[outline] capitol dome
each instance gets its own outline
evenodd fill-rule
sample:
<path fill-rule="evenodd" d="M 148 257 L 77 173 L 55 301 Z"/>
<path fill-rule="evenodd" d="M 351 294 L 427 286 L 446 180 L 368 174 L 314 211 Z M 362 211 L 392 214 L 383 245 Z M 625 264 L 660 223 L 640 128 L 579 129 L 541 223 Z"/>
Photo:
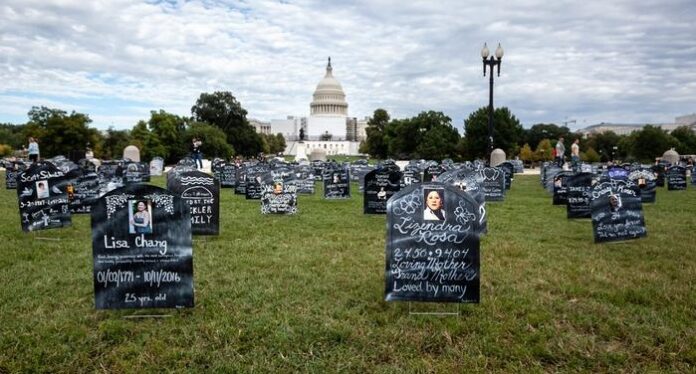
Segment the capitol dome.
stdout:
<path fill-rule="evenodd" d="M 331 60 L 329 56 L 325 77 L 318 83 L 313 95 L 313 100 L 310 104 L 310 116 L 347 116 L 347 111 L 348 105 L 345 99 L 345 94 L 340 83 L 332 74 Z"/>

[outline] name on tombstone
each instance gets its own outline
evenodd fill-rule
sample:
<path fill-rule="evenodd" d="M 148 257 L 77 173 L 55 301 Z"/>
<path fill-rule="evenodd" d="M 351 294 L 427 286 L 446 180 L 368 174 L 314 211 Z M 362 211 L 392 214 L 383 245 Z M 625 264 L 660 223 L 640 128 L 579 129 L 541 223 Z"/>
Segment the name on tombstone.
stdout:
<path fill-rule="evenodd" d="M 625 184 L 617 184 L 609 182 L 598 183 L 593 189 L 591 206 L 593 230 L 595 243 L 630 240 L 646 236 L 647 232 L 642 211 L 642 205 L 638 190 L 629 182 Z"/>
<path fill-rule="evenodd" d="M 36 162 L 17 176 L 17 191 L 21 226 L 23 231 L 27 232 L 44 229 L 57 228 L 71 225 L 71 220 L 67 190 L 68 182 L 65 173 L 49 162 Z"/>

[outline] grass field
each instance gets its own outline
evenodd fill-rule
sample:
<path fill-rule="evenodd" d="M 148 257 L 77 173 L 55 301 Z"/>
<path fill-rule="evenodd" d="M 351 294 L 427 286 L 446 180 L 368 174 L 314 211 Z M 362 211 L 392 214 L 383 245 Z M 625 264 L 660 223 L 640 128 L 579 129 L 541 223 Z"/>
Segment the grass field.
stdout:
<path fill-rule="evenodd" d="M 678 192 L 658 191 L 656 204 L 643 206 L 649 237 L 623 244 L 594 245 L 590 220 L 566 220 L 564 207 L 551 205 L 551 197 L 541 189 L 537 176 L 518 176 L 504 203 L 489 204 L 489 234 L 481 240 L 481 304 L 460 306 L 460 317 L 410 316 L 408 303 L 384 303 L 384 262 L 385 216 L 362 215 L 362 197 L 355 188 L 352 200 L 327 202 L 316 196 L 300 196 L 298 216 L 261 216 L 258 201 L 248 201 L 223 189 L 220 237 L 194 238 L 196 307 L 188 310 L 164 310 L 171 318 L 127 319 L 123 316 L 154 311 L 98 311 L 94 309 L 89 215 L 73 216 L 73 227 L 25 234 L 21 232 L 15 190 L 0 190 L 0 372 L 160 372 L 164 371 L 323 372 L 486 372 L 585 371 L 589 372 L 644 371 L 695 372 L 696 368 L 696 188 Z M 453 310 L 451 303 L 413 307 Z M 155 184 L 164 185 L 164 178 L 156 178 Z"/>

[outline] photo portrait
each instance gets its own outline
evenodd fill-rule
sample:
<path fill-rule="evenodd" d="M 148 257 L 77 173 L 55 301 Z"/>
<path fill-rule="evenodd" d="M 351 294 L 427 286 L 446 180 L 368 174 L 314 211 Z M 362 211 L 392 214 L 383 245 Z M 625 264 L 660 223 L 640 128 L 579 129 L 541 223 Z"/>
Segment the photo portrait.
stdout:
<path fill-rule="evenodd" d="M 129 206 L 129 234 L 148 234 L 152 233 L 152 205 L 150 200 L 129 200 L 128 204 Z"/>
<path fill-rule="evenodd" d="M 441 221 L 445 220 L 444 199 L 444 190 L 440 189 L 424 189 L 424 196 L 425 208 L 423 212 L 423 220 L 437 220 Z"/>
<path fill-rule="evenodd" d="M 50 195 L 49 189 L 49 185 L 47 180 L 40 180 L 42 181 L 37 181 L 36 184 L 37 198 L 40 199 L 48 198 Z"/>

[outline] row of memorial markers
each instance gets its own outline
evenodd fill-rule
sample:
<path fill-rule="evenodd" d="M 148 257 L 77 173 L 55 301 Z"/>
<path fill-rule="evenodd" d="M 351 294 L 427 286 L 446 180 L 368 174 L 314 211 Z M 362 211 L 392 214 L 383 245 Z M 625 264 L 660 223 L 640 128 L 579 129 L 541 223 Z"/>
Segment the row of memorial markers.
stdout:
<path fill-rule="evenodd" d="M 262 214 L 293 214 L 298 212 L 298 194 L 313 194 L 316 180 L 323 181 L 325 199 L 344 199 L 350 197 L 351 180 L 357 180 L 364 193 L 364 214 L 387 214 L 385 298 L 389 301 L 478 302 L 480 285 L 479 238 L 487 232 L 486 201 L 502 201 L 521 165 L 510 161 L 492 169 L 479 161 L 465 163 L 412 161 L 402 169 L 388 160 L 374 168 L 363 162 L 345 164 L 318 162 L 296 165 L 281 162 L 232 164 L 219 159 L 213 162 L 213 176 L 196 170 L 192 159 L 184 159 L 167 173 L 167 190 L 146 184 L 151 175 L 161 175 L 164 168 L 160 158 L 149 165 L 126 160 L 104 161 L 98 168 L 88 161 L 73 163 L 61 157 L 37 163 L 6 162 L 6 188 L 17 188 L 21 225 L 24 231 L 63 227 L 71 224 L 71 213 L 91 213 L 95 300 L 97 309 L 190 307 L 194 305 L 192 235 L 218 235 L 220 231 L 219 212 L 220 188 L 230 188 L 247 199 L 260 199 Z M 584 165 L 582 172 L 570 172 L 548 164 L 543 167 L 541 181 L 554 195 L 553 204 L 567 204 L 569 218 L 592 218 L 596 242 L 642 237 L 646 234 L 640 201 L 654 201 L 655 187 L 665 174 L 669 185 L 685 188 L 686 176 L 684 167 L 673 167 L 660 171 L 636 165 L 606 168 Z"/>

